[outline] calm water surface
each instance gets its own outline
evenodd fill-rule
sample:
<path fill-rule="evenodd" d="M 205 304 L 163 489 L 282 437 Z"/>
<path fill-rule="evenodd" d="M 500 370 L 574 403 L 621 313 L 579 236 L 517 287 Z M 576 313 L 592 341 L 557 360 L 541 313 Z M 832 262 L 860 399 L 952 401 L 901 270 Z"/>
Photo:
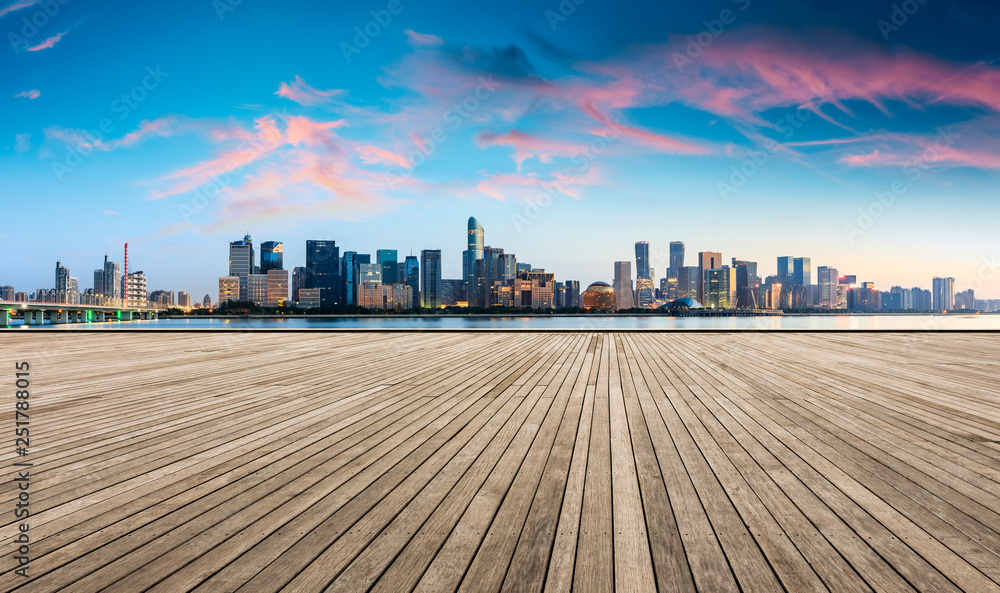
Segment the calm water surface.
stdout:
<path fill-rule="evenodd" d="M 365 329 L 371 330 L 394 329 L 424 330 L 431 329 L 521 329 L 598 331 L 624 329 L 671 330 L 725 329 L 734 330 L 1000 330 L 1000 315 L 787 315 L 763 317 L 688 317 L 618 316 L 499 317 L 395 317 L 293 318 L 280 319 L 242 318 L 216 319 L 196 318 L 143 321 L 45 325 L 45 329 L 76 330 L 82 329 L 173 330 L 237 330 L 256 329 L 279 330 L 305 329 L 318 330 Z M 34 327 L 15 325 L 10 329 L 31 331 Z"/>

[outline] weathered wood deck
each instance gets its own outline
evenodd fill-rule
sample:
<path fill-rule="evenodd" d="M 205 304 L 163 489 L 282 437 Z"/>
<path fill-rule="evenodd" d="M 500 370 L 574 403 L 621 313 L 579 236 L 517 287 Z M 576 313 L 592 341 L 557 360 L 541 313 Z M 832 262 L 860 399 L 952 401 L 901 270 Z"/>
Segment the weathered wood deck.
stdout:
<path fill-rule="evenodd" d="M 2 450 L 3 591 L 243 591 L 734 591 L 1000 591 L 1000 334 L 618 333 L 31 333 L 5 333 L 0 341 L 5 389 L 12 392 L 15 359 L 31 361 L 31 580 L 14 575 L 13 397 L 3 399 L 9 446 Z"/>

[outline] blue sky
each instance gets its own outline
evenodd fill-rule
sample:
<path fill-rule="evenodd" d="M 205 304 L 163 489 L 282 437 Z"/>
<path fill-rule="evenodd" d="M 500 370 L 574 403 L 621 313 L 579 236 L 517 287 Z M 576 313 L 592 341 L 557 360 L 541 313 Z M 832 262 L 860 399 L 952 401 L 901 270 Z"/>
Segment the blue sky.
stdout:
<path fill-rule="evenodd" d="M 303 264 L 305 239 L 335 239 L 343 251 L 443 249 L 445 277 L 459 277 L 467 217 L 476 216 L 486 229 L 486 241 L 564 279 L 611 280 L 613 260 L 632 259 L 634 241 L 649 240 L 657 279 L 663 272 L 667 242 L 684 240 L 690 265 L 699 250 L 759 261 L 762 274 L 773 273 L 777 255 L 806 256 L 887 289 L 892 285 L 929 287 L 932 275 L 954 276 L 959 289 L 972 286 L 980 297 L 1000 298 L 997 183 L 1000 166 L 1000 8 L 989 2 L 768 2 L 748 0 L 689 3 L 527 2 L 481 3 L 408 0 L 341 3 L 210 0 L 166 3 L 0 0 L 0 114 L 0 192 L 8 213 L 0 224 L 0 243 L 16 255 L 0 267 L 0 282 L 27 291 L 51 286 L 57 259 L 87 288 L 106 251 L 120 262 L 123 242 L 130 244 L 130 268 L 146 271 L 150 288 L 216 295 L 217 277 L 227 272 L 227 244 L 249 230 L 255 241 L 284 241 L 287 267 Z"/>

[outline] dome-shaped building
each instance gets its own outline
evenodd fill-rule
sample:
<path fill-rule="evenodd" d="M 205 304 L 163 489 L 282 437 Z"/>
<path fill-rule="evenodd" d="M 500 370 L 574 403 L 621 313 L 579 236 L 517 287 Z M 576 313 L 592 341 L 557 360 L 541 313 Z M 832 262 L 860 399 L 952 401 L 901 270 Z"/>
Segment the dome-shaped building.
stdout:
<path fill-rule="evenodd" d="M 694 299 L 685 297 L 686 298 L 677 299 L 658 308 L 661 310 L 676 310 L 699 309 L 704 309 L 703 305 Z"/>
<path fill-rule="evenodd" d="M 616 295 L 614 289 L 608 284 L 604 282 L 594 282 L 583 292 L 582 297 L 583 307 L 587 309 L 596 309 L 600 311 L 614 311 L 616 307 Z"/>

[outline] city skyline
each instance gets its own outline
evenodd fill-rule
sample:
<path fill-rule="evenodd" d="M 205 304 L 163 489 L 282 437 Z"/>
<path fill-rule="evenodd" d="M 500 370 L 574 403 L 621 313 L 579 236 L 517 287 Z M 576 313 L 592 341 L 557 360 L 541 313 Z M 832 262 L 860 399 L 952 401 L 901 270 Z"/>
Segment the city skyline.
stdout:
<path fill-rule="evenodd" d="M 1000 12 L 984 4 L 923 3 L 901 23 L 891 7 L 861 3 L 756 3 L 728 0 L 672 7 L 650 3 L 635 9 L 585 2 L 566 15 L 560 4 L 518 2 L 502 7 L 444 1 L 433 10 L 403 3 L 397 14 L 380 5 L 330 6 L 310 2 L 275 10 L 249 3 L 175 3 L 168 8 L 112 2 L 94 6 L 60 3 L 54 16 L 30 0 L 0 3 L 0 30 L 10 33 L 0 64 L 9 75 L 0 130 L 0 192 L 45 214 L 10 217 L 0 225 L 0 245 L 16 250 L 20 264 L 3 269 L 4 282 L 17 286 L 44 287 L 53 261 L 81 270 L 127 241 L 140 268 L 158 271 L 151 288 L 187 285 L 192 294 L 210 292 L 217 274 L 208 263 L 247 227 L 272 229 L 266 236 L 286 243 L 290 260 L 303 261 L 305 240 L 329 238 L 358 251 L 441 249 L 443 277 L 461 278 L 463 244 L 450 238 L 471 209 L 490 229 L 495 244 L 516 246 L 517 255 L 587 284 L 611 279 L 607 262 L 630 260 L 636 239 L 660 246 L 682 239 L 691 254 L 709 248 L 765 265 L 778 253 L 807 253 L 814 263 L 851 271 L 880 285 L 923 286 L 934 276 L 955 276 L 957 289 L 979 281 L 978 294 L 1000 297 L 996 235 L 1000 76 L 993 36 Z M 598 237 L 607 254 L 582 256 L 574 237 Z M 33 31 L 23 25 L 41 11 L 46 24 Z M 175 44 L 175 30 L 185 30 L 189 43 Z"/>

